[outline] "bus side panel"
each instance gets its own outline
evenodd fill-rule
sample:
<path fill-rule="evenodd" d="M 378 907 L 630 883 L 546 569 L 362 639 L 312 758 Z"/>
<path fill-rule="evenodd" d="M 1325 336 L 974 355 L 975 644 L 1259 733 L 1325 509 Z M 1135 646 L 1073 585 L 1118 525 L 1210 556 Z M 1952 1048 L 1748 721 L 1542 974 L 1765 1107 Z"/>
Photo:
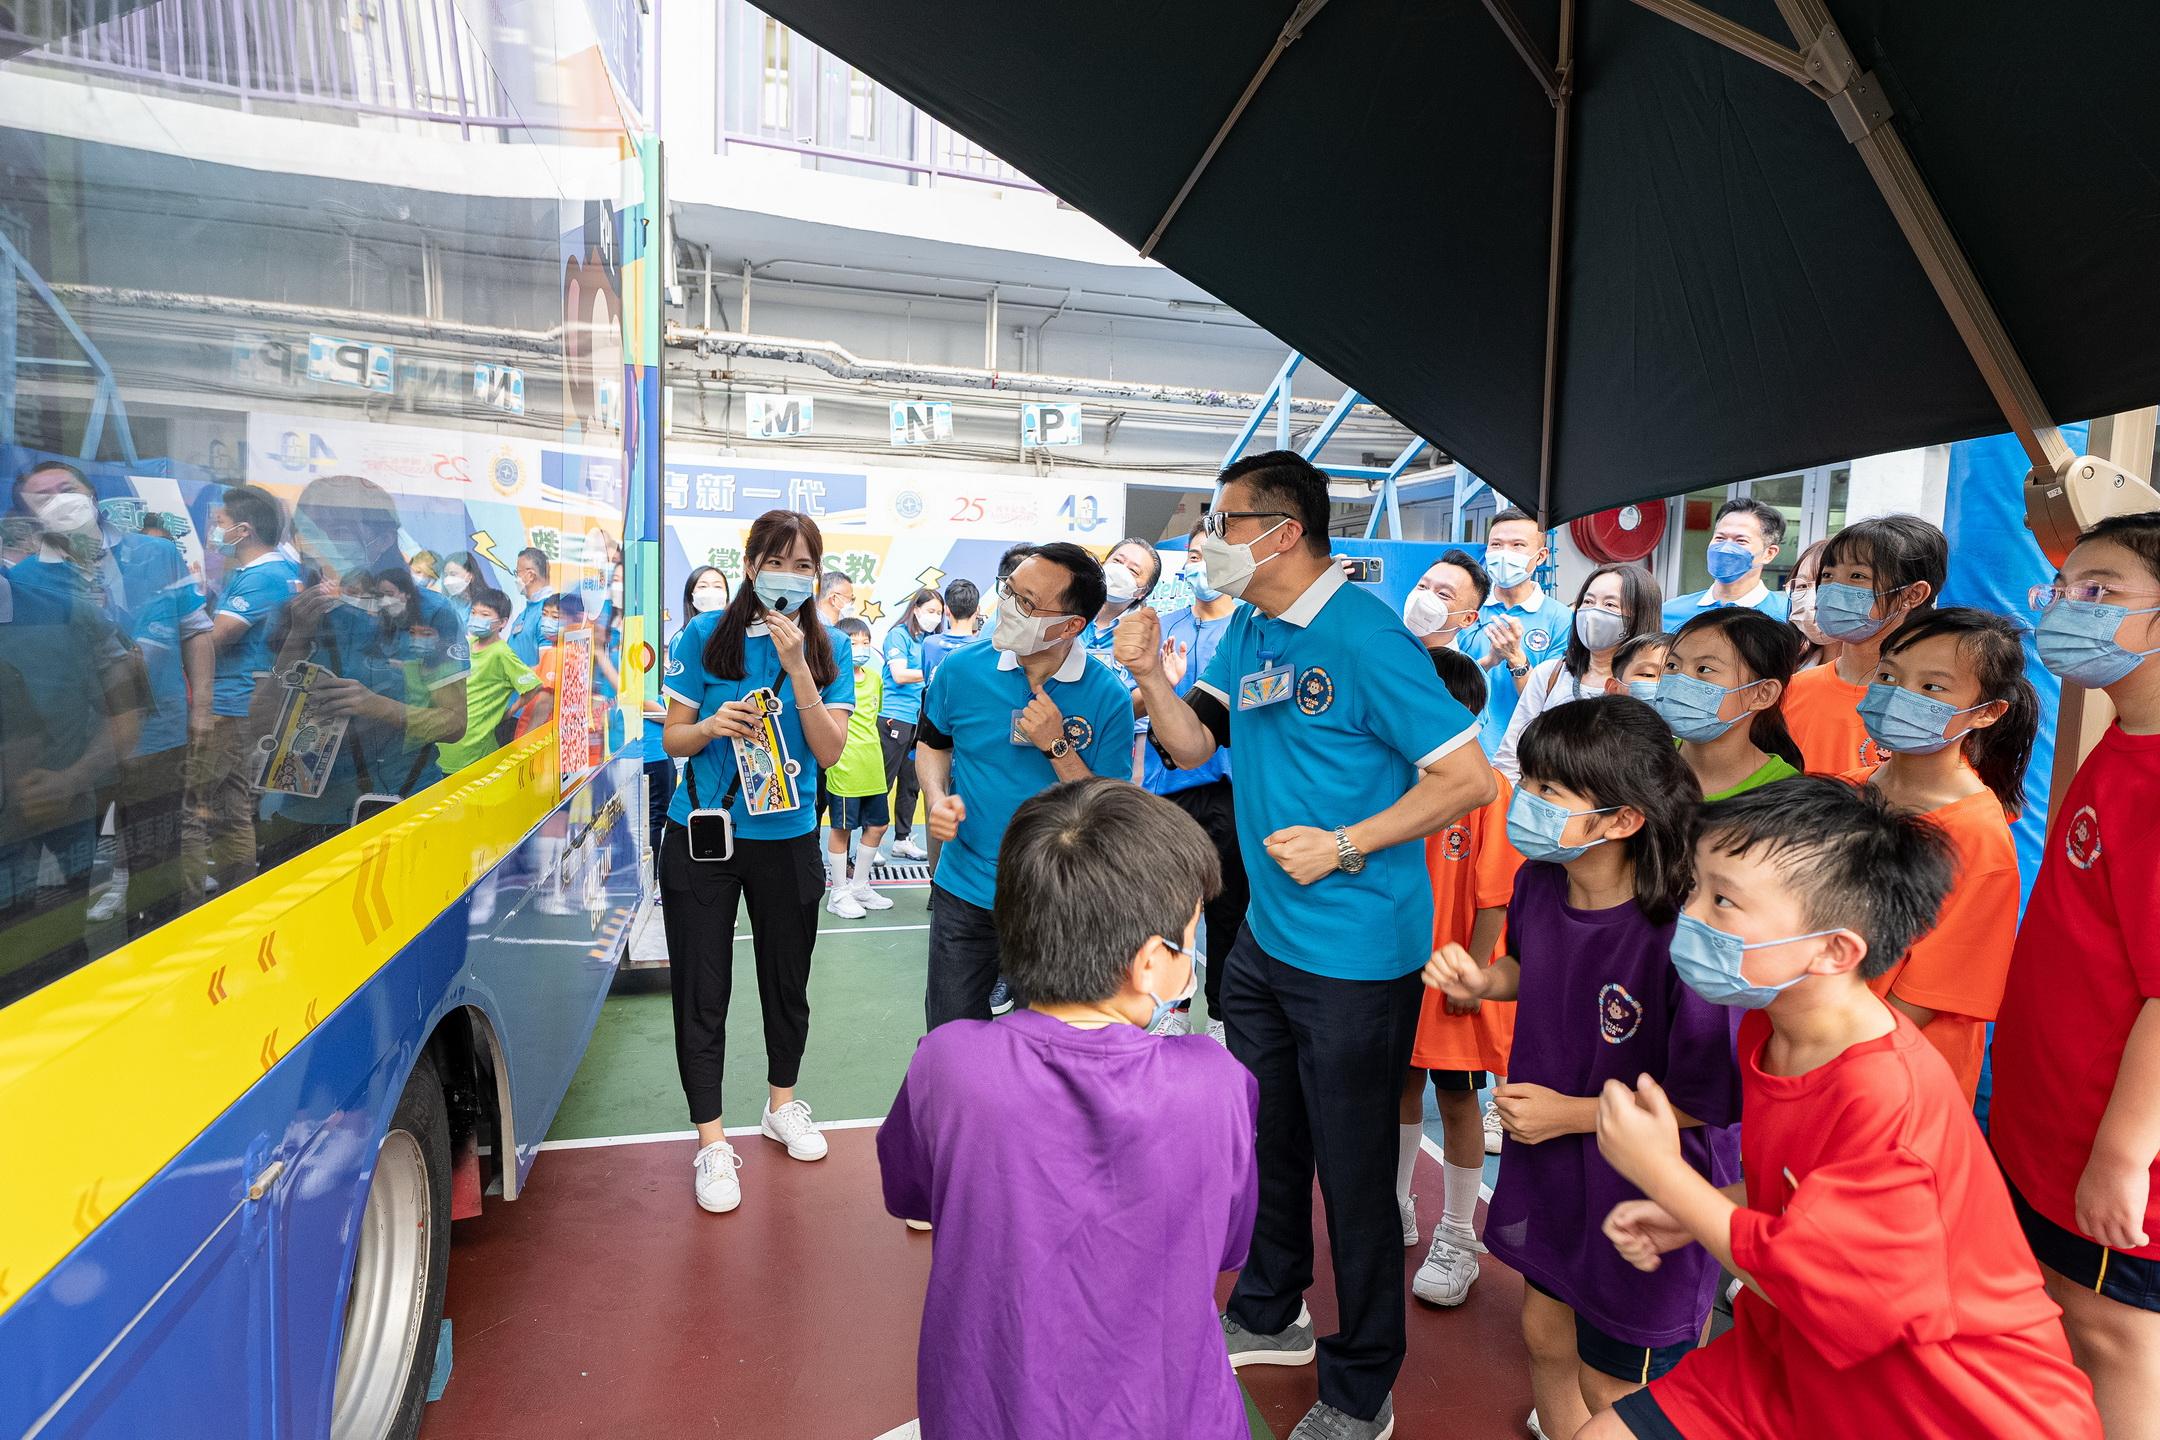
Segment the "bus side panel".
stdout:
<path fill-rule="evenodd" d="M 578 1066 L 636 900 L 634 757 L 607 766 L 301 1042 L 143 1188 L 95 1227 L 77 1249 L 0 1317 L 0 1436 L 24 1434 L 80 1380 L 40 1437 L 314 1437 L 326 1434 L 358 1223 L 380 1140 L 421 1047 L 445 1017 L 466 1004 L 481 1010 L 506 1053 L 521 1176 Z M 279 1160 L 285 1167 L 261 1202 L 247 1201 L 248 1184 Z"/>

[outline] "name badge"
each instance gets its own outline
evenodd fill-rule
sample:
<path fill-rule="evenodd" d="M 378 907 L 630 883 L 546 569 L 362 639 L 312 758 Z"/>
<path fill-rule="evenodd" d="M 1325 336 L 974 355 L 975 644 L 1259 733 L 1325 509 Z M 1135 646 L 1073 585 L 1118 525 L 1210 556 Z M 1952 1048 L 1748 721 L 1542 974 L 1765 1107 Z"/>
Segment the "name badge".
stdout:
<path fill-rule="evenodd" d="M 1021 723 L 1024 712 L 1024 708 L 1013 710 L 1009 734 L 1011 744 L 1036 748 L 1024 731 Z"/>
<path fill-rule="evenodd" d="M 1270 664 L 1246 675 L 1240 681 L 1237 708 L 1242 711 L 1254 710 L 1283 702 L 1291 697 L 1295 670 L 1287 664 Z"/>

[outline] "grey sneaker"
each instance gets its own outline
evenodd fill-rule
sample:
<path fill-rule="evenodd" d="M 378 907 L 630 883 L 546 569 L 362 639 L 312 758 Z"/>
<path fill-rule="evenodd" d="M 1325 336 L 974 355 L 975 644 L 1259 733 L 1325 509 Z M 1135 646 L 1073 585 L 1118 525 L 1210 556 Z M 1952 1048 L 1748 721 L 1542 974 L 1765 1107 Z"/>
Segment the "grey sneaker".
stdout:
<path fill-rule="evenodd" d="M 1391 1395 L 1384 1402 L 1377 1416 L 1370 1420 L 1356 1419 L 1323 1402 L 1316 1402 L 1292 1431 L 1289 1440 L 1389 1440 L 1395 1429 Z"/>
<path fill-rule="evenodd" d="M 1249 1365 L 1301 1366 L 1312 1363 L 1317 1356 L 1313 1321 L 1308 1308 L 1301 1303 L 1298 1315 L 1290 1327 L 1276 1334 L 1262 1335 L 1249 1331 L 1225 1314 L 1221 1318 L 1228 1356 L 1234 1369 Z"/>

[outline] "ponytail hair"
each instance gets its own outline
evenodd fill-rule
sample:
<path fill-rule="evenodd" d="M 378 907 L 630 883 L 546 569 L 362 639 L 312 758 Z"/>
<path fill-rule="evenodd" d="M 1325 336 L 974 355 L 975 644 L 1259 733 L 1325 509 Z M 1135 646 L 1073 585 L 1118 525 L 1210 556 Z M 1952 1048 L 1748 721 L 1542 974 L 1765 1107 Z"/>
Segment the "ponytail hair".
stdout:
<path fill-rule="evenodd" d="M 1795 627 L 1751 609 L 1735 606 L 1701 611 L 1684 623 L 1674 638 L 1675 643 L 1688 634 L 1712 630 L 1721 632 L 1754 684 L 1771 680 L 1780 683 L 1779 700 L 1768 708 L 1753 712 L 1748 740 L 1761 752 L 1779 757 L 1798 771 L 1806 771 L 1805 762 L 1782 713 L 1782 703 L 1796 668 L 1803 638 Z"/>
<path fill-rule="evenodd" d="M 1972 671 L 1982 702 L 2005 701 L 2008 707 L 1991 726 L 1969 730 L 1960 741 L 1962 754 L 2001 803 L 2008 818 L 2017 819 L 2024 805 L 2023 782 L 2040 722 L 2039 697 L 2026 673 L 2022 630 L 2004 616 L 1968 607 L 1950 607 L 1926 611 L 1907 621 L 1883 647 L 1883 655 L 1896 655 L 1932 636 L 1956 636 L 1960 659 Z"/>

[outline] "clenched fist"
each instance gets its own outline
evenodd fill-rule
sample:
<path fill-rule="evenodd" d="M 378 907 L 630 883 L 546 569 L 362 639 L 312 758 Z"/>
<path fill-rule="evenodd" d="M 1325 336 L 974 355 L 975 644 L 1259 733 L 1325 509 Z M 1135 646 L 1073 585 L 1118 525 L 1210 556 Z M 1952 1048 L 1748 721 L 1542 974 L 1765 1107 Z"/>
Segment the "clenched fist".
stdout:
<path fill-rule="evenodd" d="M 1023 711 L 1019 719 L 1020 730 L 1036 748 L 1045 752 L 1063 735 L 1064 718 L 1059 708 L 1040 685 L 1033 687 L 1033 697 Z"/>
<path fill-rule="evenodd" d="M 1156 673 L 1160 668 L 1161 630 L 1159 613 L 1145 605 L 1140 605 L 1127 612 L 1118 622 L 1114 643 L 1114 657 L 1136 680 Z"/>
<path fill-rule="evenodd" d="M 931 807 L 928 813 L 928 825 L 931 836 L 941 844 L 949 844 L 955 839 L 959 825 L 965 821 L 966 813 L 964 801 L 957 795 L 947 795 Z"/>

